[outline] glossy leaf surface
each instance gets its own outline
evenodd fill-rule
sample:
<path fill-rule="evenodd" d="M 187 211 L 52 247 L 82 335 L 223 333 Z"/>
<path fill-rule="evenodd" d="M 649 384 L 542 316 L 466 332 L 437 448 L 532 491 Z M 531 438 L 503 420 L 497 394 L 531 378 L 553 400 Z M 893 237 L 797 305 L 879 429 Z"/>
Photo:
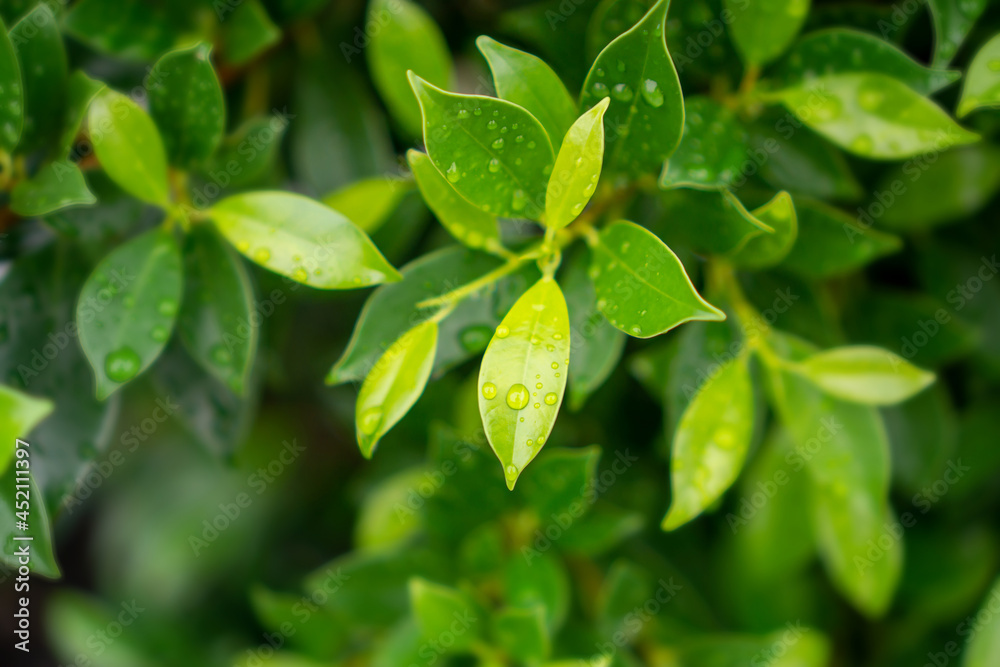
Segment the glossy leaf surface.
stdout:
<path fill-rule="evenodd" d="M 935 36 L 935 43 L 932 64 L 937 67 L 947 66 L 955 56 L 975 22 L 985 9 L 988 4 L 987 0 L 966 0 L 966 2 L 951 2 L 947 0 L 928 0 Z"/>
<path fill-rule="evenodd" d="M 66 101 L 65 87 L 68 75 L 67 58 L 57 18 L 48 4 L 41 3 L 10 29 L 9 37 L 21 69 L 21 83 L 23 87 L 23 127 L 18 147 L 21 152 L 28 152 L 51 146 L 62 125 Z M 19 102 L 15 92 L 14 103 Z"/>
<path fill-rule="evenodd" d="M 67 160 L 60 160 L 45 165 L 29 180 L 19 183 L 11 194 L 11 209 L 20 215 L 27 217 L 40 216 L 71 206 L 94 204 L 96 199 L 87 186 L 82 173 L 77 165 Z"/>
<path fill-rule="evenodd" d="M 762 234 L 772 234 L 774 230 L 747 210 L 737 196 L 727 189 L 719 191 L 701 191 L 693 189 L 677 189 L 661 193 L 660 198 L 663 209 L 662 216 L 665 224 L 657 229 L 668 243 L 688 246 L 694 250 L 714 254 L 727 254 L 739 252 L 751 239 Z"/>
<path fill-rule="evenodd" d="M 757 0 L 753 2 L 744 2 L 740 0 L 725 0 L 724 5 L 734 16 L 730 28 L 730 33 L 734 43 L 744 62 L 748 65 L 760 66 L 769 63 L 784 52 L 798 33 L 809 12 L 811 0 Z"/>
<path fill-rule="evenodd" d="M 685 100 L 685 129 L 680 145 L 667 161 L 659 180 L 660 187 L 665 189 L 687 187 L 710 190 L 727 187 L 741 171 L 746 160 L 746 135 L 730 110 L 707 97 L 690 97 Z"/>
<path fill-rule="evenodd" d="M 4 92 L 6 104 L 0 106 L 0 149 L 10 153 L 18 143 L 22 132 L 24 108 L 24 93 L 20 69 L 15 50 L 8 36 L 7 28 L 0 19 L 0 87 Z"/>
<path fill-rule="evenodd" d="M 0 435 L 3 439 L 0 448 L 0 475 L 4 472 L 14 453 L 16 447 L 15 440 L 19 438 L 26 439 L 28 435 L 37 424 L 50 414 L 54 406 L 50 401 L 18 391 L 5 385 L 0 385 Z"/>
<path fill-rule="evenodd" d="M 756 219 L 774 229 L 773 233 L 753 236 L 733 257 L 734 262 L 742 266 L 757 268 L 772 266 L 782 261 L 790 252 L 798 237 L 798 224 L 796 211 L 791 196 L 786 192 L 781 192 L 766 204 L 754 210 L 752 214 Z"/>
<path fill-rule="evenodd" d="M 601 172 L 604 154 L 605 140 L 603 118 L 609 104 L 606 97 L 575 121 L 567 133 L 556 158 L 555 165 L 547 183 L 545 206 L 545 226 L 551 229 L 561 229 L 574 220 L 583 210 L 595 192 Z"/>
<path fill-rule="evenodd" d="M 800 366 L 802 374 L 829 394 L 843 400 L 872 405 L 890 405 L 904 401 L 923 390 L 935 380 L 934 374 L 918 368 L 896 354 L 878 347 L 857 345 L 835 348 L 818 353 L 801 362 Z"/>
<path fill-rule="evenodd" d="M 412 184 L 402 179 L 392 178 L 372 178 L 358 181 L 326 195 L 323 199 L 323 203 L 342 214 L 366 233 L 371 233 L 378 229 L 394 211 L 402 198 L 410 191 Z"/>
<path fill-rule="evenodd" d="M 957 116 L 962 117 L 978 108 L 1000 106 L 1000 35 L 994 37 L 979 49 L 969 66 L 962 91 L 957 110 Z"/>

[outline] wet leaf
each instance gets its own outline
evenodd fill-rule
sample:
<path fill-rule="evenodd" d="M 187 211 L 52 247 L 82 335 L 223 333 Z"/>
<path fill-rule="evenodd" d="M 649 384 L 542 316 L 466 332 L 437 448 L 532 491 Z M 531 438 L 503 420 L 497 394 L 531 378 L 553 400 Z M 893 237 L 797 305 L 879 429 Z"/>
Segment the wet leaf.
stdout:
<path fill-rule="evenodd" d="M 678 148 L 668 159 L 660 176 L 659 184 L 662 189 L 686 187 L 710 190 L 727 187 L 742 173 L 746 159 L 746 134 L 730 110 L 707 97 L 692 96 L 685 99 L 685 120 L 684 135 Z"/>
<path fill-rule="evenodd" d="M 20 215 L 27 217 L 40 216 L 73 206 L 94 204 L 97 200 L 88 188 L 82 173 L 77 165 L 67 160 L 58 160 L 50 163 L 41 168 L 30 180 L 23 181 L 17 185 L 11 194 L 11 209 Z"/>
<path fill-rule="evenodd" d="M 870 405 L 890 405 L 902 402 L 922 391 L 936 380 L 934 374 L 918 368 L 899 356 L 885 349 L 872 346 L 857 345 L 830 349 L 811 356 L 797 365 L 801 373 L 827 393 L 840 399 Z"/>
<path fill-rule="evenodd" d="M 928 0 L 935 36 L 935 44 L 932 64 L 936 67 L 946 67 L 954 57 L 974 24 L 988 4 L 987 0 L 967 0 L 963 2 L 954 2 L 947 0 Z"/>
<path fill-rule="evenodd" d="M 734 16 L 728 30 L 743 61 L 748 65 L 759 66 L 771 62 L 785 51 L 797 35 L 810 10 L 810 0 L 757 0 L 753 2 L 745 2 L 741 0 L 725 0 L 724 5 Z"/>
<path fill-rule="evenodd" d="M 737 196 L 727 189 L 716 191 L 703 191 L 692 189 L 677 189 L 661 193 L 660 198 L 663 208 L 662 219 L 670 222 L 656 228 L 670 245 L 684 245 L 696 251 L 722 255 L 738 253 L 751 239 L 763 234 L 773 234 L 774 230 L 747 210 Z"/>
<path fill-rule="evenodd" d="M 25 564 L 21 557 L 14 555 L 14 549 L 26 545 L 30 553 L 28 567 L 32 572 L 50 579 L 61 578 L 61 571 L 55 558 L 51 525 L 44 499 L 32 475 L 16 475 L 17 468 L 12 464 L 0 478 L 0 541 L 5 546 L 0 553 L 0 562 L 13 573 Z M 26 511 L 23 502 L 27 495 L 27 530 L 16 527 L 21 520 L 16 513 Z M 17 537 L 31 536 L 31 541 L 17 541 Z M 21 433 L 22 438 L 28 434 Z"/>
<path fill-rule="evenodd" d="M 601 172 L 605 145 L 603 118 L 609 103 L 605 98 L 574 122 L 565 136 L 547 184 L 545 206 L 545 226 L 551 229 L 561 229 L 574 220 L 582 212 L 595 192 Z"/>

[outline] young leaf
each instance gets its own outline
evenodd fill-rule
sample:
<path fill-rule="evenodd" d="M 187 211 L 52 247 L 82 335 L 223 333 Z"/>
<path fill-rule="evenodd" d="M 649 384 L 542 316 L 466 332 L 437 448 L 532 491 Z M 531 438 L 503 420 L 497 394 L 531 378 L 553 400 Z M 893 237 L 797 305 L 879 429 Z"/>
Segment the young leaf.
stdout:
<path fill-rule="evenodd" d="M 0 385 L 0 445 L 0 475 L 4 472 L 14 454 L 17 438 L 26 438 L 35 426 L 49 415 L 54 407 L 51 401 L 22 393 L 4 385 Z"/>
<path fill-rule="evenodd" d="M 969 637 L 968 644 L 964 658 L 963 667 L 986 667 L 997 664 L 1000 659 L 1000 616 L 993 610 L 1000 599 L 1000 578 L 993 585 L 983 602 L 980 610 L 976 615 L 975 631 Z"/>
<path fill-rule="evenodd" d="M 95 203 L 96 199 L 87 186 L 82 173 L 76 164 L 67 160 L 57 160 L 44 166 L 29 180 L 20 182 L 11 193 L 11 209 L 20 215 L 26 217 L 41 216 L 67 207 L 79 205 L 89 205 Z"/>
<path fill-rule="evenodd" d="M 409 589 L 412 612 L 415 617 L 425 639 L 438 641 L 445 633 L 456 639 L 447 649 L 451 651 L 460 651 L 468 648 L 481 637 L 483 631 L 480 623 L 476 622 L 481 615 L 467 596 L 459 590 L 433 583 L 416 576 L 409 581 Z M 461 633 L 454 631 L 456 620 L 463 624 Z"/>
<path fill-rule="evenodd" d="M 799 40 L 777 66 L 773 77 L 783 85 L 791 85 L 818 76 L 853 73 L 871 72 L 883 74 L 904 83 L 921 95 L 929 95 L 949 85 L 960 78 L 960 71 L 926 68 L 891 43 L 869 33 L 849 28 L 830 28 L 810 33 Z"/>
<path fill-rule="evenodd" d="M 423 392 L 432 370 L 438 337 L 438 325 L 436 321 L 430 320 L 419 324 L 404 334 L 389 347 L 370 370 L 361 387 L 356 404 L 356 434 L 363 456 L 370 458 L 380 439 L 407 413 Z"/>
<path fill-rule="evenodd" d="M 902 242 L 898 237 L 861 225 L 851 216 L 839 210 L 816 201 L 803 199 L 797 202 L 798 239 L 782 262 L 784 266 L 808 278 L 826 278 L 851 272 L 901 248 Z"/>
<path fill-rule="evenodd" d="M 903 402 L 923 390 L 935 380 L 934 374 L 915 367 L 906 360 L 887 350 L 873 346 L 858 345 L 830 349 L 811 356 L 798 365 L 801 373 L 826 392 L 843 400 L 873 405 L 890 405 Z"/>
<path fill-rule="evenodd" d="M 234 6 L 231 13 L 222 24 L 222 33 L 221 37 L 224 60 L 233 65 L 241 65 L 251 60 L 276 43 L 281 40 L 282 32 L 272 21 L 260 0 L 244 0 Z"/>
<path fill-rule="evenodd" d="M 613 326 L 634 337 L 647 338 L 661 334 L 685 322 L 693 320 L 719 321 L 725 319 L 725 314 L 707 302 L 697 293 L 681 262 L 666 244 L 646 229 L 627 221 L 618 221 L 604 228 L 593 242 L 590 275 L 594 282 L 597 296 L 597 306 Z"/>
<path fill-rule="evenodd" d="M 0 90 L 4 91 L 5 103 L 0 106 L 0 150 L 11 153 L 18 144 L 22 131 L 24 108 L 24 94 L 20 69 L 15 50 L 8 35 L 7 28 L 0 19 Z"/>
<path fill-rule="evenodd" d="M 558 152 L 563 138 L 576 119 L 576 103 L 556 73 L 541 59 L 533 55 L 504 45 L 484 35 L 477 38 L 476 45 L 489 64 L 498 97 L 523 107 L 537 119 L 546 130 L 554 150 Z"/>
<path fill-rule="evenodd" d="M 89 113 L 89 123 L 90 135 L 96 155 L 105 171 L 121 188 L 143 201 L 164 206 L 168 203 L 167 164 L 162 141 L 156 126 L 147 114 L 129 98 L 112 90 L 105 90 L 92 101 Z"/>
<path fill-rule="evenodd" d="M 664 530 L 672 530 L 688 522 L 714 503 L 736 480 L 744 464 L 753 431 L 754 415 L 754 397 L 747 356 L 741 355 L 723 367 L 703 384 L 683 414 L 674 435 L 671 462 L 671 477 L 672 503 L 662 525 Z"/>
<path fill-rule="evenodd" d="M 746 134 L 730 110 L 707 97 L 690 97 L 685 100 L 685 125 L 683 137 L 677 149 L 665 164 L 659 182 L 660 187 L 664 189 L 687 187 L 710 190 L 727 187 L 740 174 L 747 159 L 746 148 Z"/>
<path fill-rule="evenodd" d="M 244 394 L 256 352 L 259 328 L 253 324 L 252 316 L 255 307 L 251 282 L 242 261 L 211 227 L 202 225 L 194 228 L 188 235 L 184 249 L 185 267 L 185 296 L 178 323 L 181 340 L 192 356 L 203 368 L 216 377 L 237 394 Z"/>
<path fill-rule="evenodd" d="M 57 158 L 69 155 L 91 102 L 105 87 L 104 83 L 92 79 L 80 70 L 76 70 L 68 79 L 66 96 L 67 98 L 65 118 L 56 153 Z"/>
<path fill-rule="evenodd" d="M 485 431 L 491 446 L 502 464 L 508 488 L 512 490 L 519 475 L 542 448 L 553 427 L 565 390 L 570 350 L 570 329 L 566 303 L 558 284 L 550 277 L 543 277 L 516 302 L 499 325 L 483 357 L 479 375 L 479 407 Z"/>
<path fill-rule="evenodd" d="M 162 351 L 172 332 L 182 293 L 182 271 L 180 250 L 172 233 L 162 229 L 154 229 L 119 246 L 100 262 L 84 284 L 77 306 L 76 315 L 81 345 L 95 373 L 97 397 L 103 400 L 152 364 Z"/>
<path fill-rule="evenodd" d="M 23 128 L 18 147 L 21 154 L 44 148 L 50 148 L 62 125 L 65 111 L 68 64 L 64 45 L 57 19 L 47 3 L 40 3 L 11 28 L 9 37 L 20 64 L 23 89 Z M 18 103 L 18 95 L 15 91 L 14 103 Z"/>
<path fill-rule="evenodd" d="M 27 564 L 32 572 L 50 579 L 57 579 L 62 576 L 54 555 L 52 530 L 43 495 L 37 485 L 33 475 L 23 476 L 15 474 L 16 468 L 12 465 L 4 474 L 0 474 L 0 538 L 5 547 L 0 553 L 0 563 L 13 572 L 27 563 L 14 553 L 15 547 L 23 545 L 30 551 Z M 29 500 L 29 507 L 27 521 L 28 529 L 19 528 L 15 521 L 17 519 L 18 501 Z M 31 541 L 15 541 L 15 537 L 31 536 Z M 20 488 L 27 481 L 27 490 Z"/>
<path fill-rule="evenodd" d="M 461 196 L 435 166 L 425 153 L 412 149 L 407 152 L 407 160 L 425 202 L 448 232 L 469 248 L 496 251 L 501 247 L 497 220 L 492 214 L 485 212 Z"/>
<path fill-rule="evenodd" d="M 977 52 L 968 68 L 957 110 L 957 115 L 962 118 L 977 108 L 1000 106 L 1000 35 L 996 35 L 990 40 Z"/>
<path fill-rule="evenodd" d="M 494 613 L 492 618 L 493 626 L 493 633 L 496 638 L 498 648 L 502 649 L 515 660 L 531 662 L 542 660 L 548 656 L 551 650 L 551 642 L 545 622 L 544 606 L 539 605 L 527 608 L 504 608 Z"/>
<path fill-rule="evenodd" d="M 411 73 L 410 80 L 421 106 L 424 124 L 424 142 L 432 162 L 462 196 L 486 212 L 499 216 L 540 218 L 546 182 L 554 161 L 553 151 L 547 134 L 539 122 L 523 108 L 507 101 L 479 96 L 453 94 L 436 87 Z"/>
<path fill-rule="evenodd" d="M 948 65 L 954 57 L 974 24 L 988 4 L 987 0 L 967 0 L 963 2 L 955 2 L 948 0 L 928 0 L 935 36 L 935 44 L 932 62 L 932 66 L 940 68 Z"/>
<path fill-rule="evenodd" d="M 568 383 L 570 410 L 578 411 L 590 395 L 599 388 L 618 365 L 627 337 L 610 325 L 596 305 L 596 293 L 593 283 L 587 274 L 587 253 L 577 253 L 567 265 L 565 270 L 559 277 L 567 302 L 570 319 L 571 339 L 571 350 L 574 362 L 569 371 Z"/>
<path fill-rule="evenodd" d="M 222 139 L 225 128 L 225 107 L 221 86 L 210 61 L 211 46 L 200 43 L 191 47 L 170 52 L 159 59 L 151 71 L 149 91 L 150 112 L 160 131 L 170 163 L 186 169 L 203 162 L 214 153 Z"/>
<path fill-rule="evenodd" d="M 878 73 L 853 73 L 817 77 L 794 87 L 785 89 L 775 94 L 800 120 L 836 144 L 859 156 L 874 159 L 904 159 L 927 151 L 938 152 L 948 147 L 979 141 L 979 136 L 957 125 L 943 110 L 896 79 Z"/>
<path fill-rule="evenodd" d="M 590 109 L 601 99 L 610 96 L 611 102 L 605 117 L 607 140 L 605 167 L 609 173 L 627 172 L 631 177 L 660 170 L 664 161 L 678 146 L 684 127 L 684 108 L 679 79 L 666 45 L 664 32 L 669 0 L 658 0 L 640 22 L 610 43 L 599 55 L 588 74 L 581 95 L 581 109 Z"/>
<path fill-rule="evenodd" d="M 786 192 L 780 192 L 770 201 L 752 212 L 753 217 L 774 229 L 774 234 L 763 234 L 752 237 L 746 243 L 732 258 L 735 264 L 752 268 L 762 268 L 778 264 L 788 255 L 795 243 L 798 233 L 797 215 L 791 196 Z"/>
<path fill-rule="evenodd" d="M 379 228 L 397 207 L 400 201 L 411 189 L 412 185 L 410 181 L 399 178 L 388 178 L 376 177 L 355 182 L 326 195 L 323 199 L 323 203 L 345 216 L 363 231 L 370 234 Z"/>
<path fill-rule="evenodd" d="M 572 124 L 563 141 L 547 184 L 545 207 L 545 226 L 551 229 L 561 229 L 574 220 L 583 210 L 596 190 L 601 171 L 604 152 L 604 130 L 603 117 L 610 101 L 606 97 Z"/>
<path fill-rule="evenodd" d="M 729 29 L 733 41 L 743 61 L 749 66 L 760 66 L 769 63 L 784 52 L 798 33 L 809 12 L 811 0 L 756 0 L 752 2 L 745 2 L 741 0 L 725 0 L 725 7 L 733 16 Z"/>
<path fill-rule="evenodd" d="M 401 276 L 385 259 L 368 237 L 345 217 L 327 207 L 304 196 L 280 191 L 260 191 L 231 196 L 214 205 L 207 213 L 226 238 L 244 255 L 263 267 L 299 282 L 320 289 L 351 289 L 400 280 Z"/>
<path fill-rule="evenodd" d="M 664 208 L 662 219 L 671 223 L 659 231 L 671 245 L 678 244 L 688 246 L 695 250 L 713 254 L 733 254 L 739 252 L 751 239 L 763 234 L 773 234 L 775 230 L 748 211 L 736 195 L 727 189 L 716 191 L 704 191 L 692 189 L 675 189 L 663 193 L 659 196 Z"/>
<path fill-rule="evenodd" d="M 408 0 L 373 0 L 369 5 L 367 25 L 378 25 L 382 28 L 372 35 L 366 54 L 375 84 L 393 117 L 407 133 L 413 136 L 420 136 L 422 131 L 421 112 L 407 81 L 407 71 L 411 70 L 418 76 L 436 86 L 443 88 L 450 86 L 452 75 L 452 59 L 443 35 L 434 20 L 417 4 Z M 344 54 L 350 63 L 350 54 Z"/>

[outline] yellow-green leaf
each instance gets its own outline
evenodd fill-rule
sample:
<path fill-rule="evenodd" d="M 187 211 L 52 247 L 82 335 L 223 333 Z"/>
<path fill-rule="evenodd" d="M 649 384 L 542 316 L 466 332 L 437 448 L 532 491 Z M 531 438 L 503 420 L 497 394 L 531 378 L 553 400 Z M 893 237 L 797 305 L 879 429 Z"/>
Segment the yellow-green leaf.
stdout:
<path fill-rule="evenodd" d="M 815 354 L 802 361 L 798 366 L 802 374 L 827 393 L 844 400 L 872 405 L 890 405 L 904 401 L 918 393 L 935 381 L 935 375 L 919 368 L 889 350 L 869 345 L 858 345 L 834 348 Z"/>
<path fill-rule="evenodd" d="M 370 234 L 379 228 L 395 210 L 401 200 L 412 189 L 412 182 L 401 178 L 375 177 L 354 182 L 324 196 L 322 202 L 342 214 L 362 230 Z"/>
<path fill-rule="evenodd" d="M 600 177 L 604 152 L 605 136 L 603 118 L 609 104 L 609 98 L 604 98 L 574 122 L 565 136 L 547 184 L 545 225 L 552 229 L 560 229 L 572 222 L 583 210 L 593 195 Z"/>
<path fill-rule="evenodd" d="M 731 13 L 732 18 L 728 29 L 738 52 L 745 64 L 758 66 L 768 63 L 782 54 L 789 46 L 798 33 L 809 12 L 811 0 L 725 0 L 726 10 Z"/>
<path fill-rule="evenodd" d="M 996 35 L 983 46 L 976 54 L 968 68 L 960 100 L 957 109 L 957 115 L 962 118 L 977 108 L 1000 106 L 1000 35 Z"/>
<path fill-rule="evenodd" d="M 25 439 L 33 428 L 53 410 L 53 404 L 49 400 L 22 393 L 4 385 L 0 385 L 0 475 L 4 472 L 13 454 L 17 438 Z"/>

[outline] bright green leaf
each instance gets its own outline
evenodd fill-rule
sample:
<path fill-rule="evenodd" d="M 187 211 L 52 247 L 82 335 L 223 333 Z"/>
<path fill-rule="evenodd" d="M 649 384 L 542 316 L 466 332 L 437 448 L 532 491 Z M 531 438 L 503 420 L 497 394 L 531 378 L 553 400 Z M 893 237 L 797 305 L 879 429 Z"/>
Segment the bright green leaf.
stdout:
<path fill-rule="evenodd" d="M 679 79 L 665 42 L 664 28 L 669 4 L 668 0 L 659 0 L 636 25 L 613 41 L 601 52 L 588 74 L 581 96 L 581 109 L 590 109 L 601 99 L 610 96 L 612 101 L 605 117 L 607 137 L 605 168 L 609 173 L 625 172 L 632 176 L 659 171 L 664 161 L 677 147 L 684 129 L 684 108 Z"/>
<path fill-rule="evenodd" d="M 62 126 L 66 102 L 66 87 L 68 76 L 68 62 L 57 19 L 47 3 L 41 3 L 10 29 L 9 38 L 20 64 L 23 89 L 23 125 L 18 152 L 26 153 L 43 148 L 48 148 Z M 14 101 L 18 101 L 16 91 Z"/>
<path fill-rule="evenodd" d="M 400 201 L 410 190 L 412 185 L 410 181 L 398 178 L 371 178 L 355 182 L 326 195 L 323 199 L 323 203 L 345 216 L 365 233 L 372 233 L 381 226 L 397 207 Z"/>
<path fill-rule="evenodd" d="M 489 64 L 498 97 L 521 106 L 536 118 L 546 130 L 554 150 L 558 152 L 564 137 L 577 117 L 575 101 L 552 68 L 538 57 L 502 44 L 486 36 L 480 36 L 476 41 L 477 46 Z"/>
<path fill-rule="evenodd" d="M 594 282 L 597 298 L 597 306 L 613 326 L 634 337 L 647 338 L 661 334 L 685 322 L 696 320 L 716 321 L 725 319 L 724 313 L 705 301 L 696 291 L 681 262 L 666 244 L 646 229 L 627 221 L 618 221 L 604 228 L 593 243 L 590 276 Z"/>
<path fill-rule="evenodd" d="M 50 413 L 54 406 L 49 400 L 25 394 L 4 385 L 0 385 L 0 439 L 0 475 L 4 472 L 15 451 L 15 439 L 19 438 L 23 439 L 27 438 L 32 429 Z"/>
<path fill-rule="evenodd" d="M 424 142 L 432 162 L 462 196 L 486 212 L 499 216 L 540 218 L 548 177 L 554 161 L 553 151 L 547 134 L 541 124 L 523 108 L 507 101 L 479 96 L 448 93 L 411 74 L 411 83 L 420 102 L 424 121 Z"/>
<path fill-rule="evenodd" d="M 748 66 L 759 66 L 767 64 L 782 54 L 789 46 L 798 33 L 810 10 L 810 0 L 724 0 L 725 8 L 732 13 L 732 19 L 729 25 L 729 32 L 742 59 Z"/>
<path fill-rule="evenodd" d="M 545 206 L 545 225 L 550 229 L 561 229 L 578 217 L 595 192 L 601 172 L 605 143 L 603 118 L 610 102 L 605 97 L 573 123 L 563 141 L 547 184 Z"/>
<path fill-rule="evenodd" d="M 892 352 L 878 347 L 862 345 L 855 345 L 830 349 L 811 356 L 798 365 L 801 373 L 826 392 L 840 399 L 872 405 L 890 405 L 902 402 L 923 390 L 935 380 L 934 374 L 918 368 Z"/>
<path fill-rule="evenodd" d="M 100 262 L 84 284 L 77 306 L 76 317 L 82 347 L 95 373 L 97 398 L 103 399 L 134 378 L 153 363 L 160 354 L 170 337 L 179 308 L 183 288 L 181 252 L 172 233 L 162 229 L 154 229 L 119 246 Z"/>
<path fill-rule="evenodd" d="M 810 33 L 799 40 L 777 67 L 773 77 L 784 85 L 790 85 L 818 76 L 866 72 L 883 74 L 904 83 L 921 95 L 929 95 L 949 85 L 960 78 L 961 74 L 957 71 L 927 68 L 889 42 L 869 33 L 849 28 L 830 28 Z"/>
<path fill-rule="evenodd" d="M 672 647 L 670 655 L 677 660 L 679 665 L 695 667 L 735 667 L 739 665 L 752 665 L 755 661 L 773 667 L 825 667 L 829 666 L 832 651 L 829 640 L 822 634 L 797 622 L 788 622 L 787 626 L 768 635 L 731 635 L 716 633 L 682 640 L 677 647 Z"/>
<path fill-rule="evenodd" d="M 742 469 L 749 447 L 754 425 L 754 402 L 752 382 L 746 356 L 742 355 L 727 364 L 703 384 L 683 414 L 674 435 L 671 462 L 671 486 L 673 501 L 662 525 L 665 530 L 672 530 L 688 522 L 714 503 L 734 482 Z"/>
<path fill-rule="evenodd" d="M 17 469 L 12 465 L 0 477 L 0 541 L 5 546 L 0 553 L 0 562 L 12 571 L 17 571 L 18 567 L 24 564 L 18 556 L 14 555 L 14 549 L 26 545 L 30 553 L 28 565 L 31 571 L 50 579 L 57 579 L 62 576 L 54 554 L 52 529 L 44 498 L 37 485 L 33 475 L 24 476 L 15 474 Z M 17 515 L 17 511 L 23 511 L 23 505 L 19 508 L 17 503 L 25 500 L 26 495 L 29 503 L 27 519 L 28 530 L 18 529 L 15 521 L 20 521 Z M 16 541 L 16 537 L 31 536 L 32 540 Z M 28 433 L 19 433 L 23 438 Z"/>
<path fill-rule="evenodd" d="M 834 143 L 859 156 L 874 159 L 903 159 L 929 151 L 938 152 L 948 147 L 978 141 L 979 136 L 960 127 L 939 107 L 896 79 L 877 73 L 851 73 L 817 77 L 794 87 L 785 89 L 774 94 L 799 119 Z"/>
<path fill-rule="evenodd" d="M 263 267 L 299 282 L 320 289 L 351 289 L 400 280 L 401 276 L 385 259 L 364 232 L 339 213 L 307 197 L 280 191 L 261 191 L 231 196 L 213 206 L 207 213 L 226 238 L 244 255 Z"/>
<path fill-rule="evenodd" d="M 798 235 L 798 224 L 796 211 L 791 196 L 786 192 L 780 192 L 770 201 L 752 212 L 753 217 L 774 229 L 774 234 L 761 234 L 750 238 L 742 248 L 732 258 L 736 264 L 753 268 L 763 268 L 777 264 L 788 255 L 795 243 Z"/>
<path fill-rule="evenodd" d="M 377 25 L 381 28 L 371 35 L 371 42 L 366 49 L 366 55 L 375 85 L 393 116 L 407 133 L 414 136 L 420 136 L 422 126 L 420 109 L 407 80 L 407 71 L 411 70 L 424 80 L 440 88 L 449 87 L 452 77 L 452 59 L 441 30 L 423 8 L 409 0 L 374 0 L 369 4 L 367 25 Z M 350 63 L 352 54 L 344 53 Z"/>
<path fill-rule="evenodd" d="M 16 186 L 11 195 L 11 209 L 20 215 L 27 217 L 41 216 L 71 206 L 95 204 L 96 199 L 88 188 L 81 171 L 77 165 L 67 160 L 58 160 L 45 165 L 29 180 L 23 181 Z"/>
<path fill-rule="evenodd" d="M 470 599 L 459 590 L 433 583 L 420 578 L 412 578 L 409 583 L 410 600 L 413 614 L 425 639 L 437 641 L 446 634 L 454 638 L 454 643 L 447 647 L 449 651 L 462 651 L 467 649 L 480 638 L 483 633 L 481 614 Z"/>
<path fill-rule="evenodd" d="M 95 152 L 105 172 L 122 188 L 143 201 L 165 206 L 168 201 L 167 162 L 161 137 L 153 121 L 142 109 L 126 96 L 111 90 L 104 90 L 91 103 L 89 114 L 89 131 Z"/>
<path fill-rule="evenodd" d="M 966 0 L 962 2 L 956 2 L 952 0 L 927 0 L 934 28 L 935 38 L 935 44 L 932 65 L 936 67 L 945 67 L 951 62 L 973 25 L 986 8 L 989 0 Z"/>
<path fill-rule="evenodd" d="M 962 118 L 977 108 L 1000 106 L 1000 35 L 996 35 L 982 47 L 976 54 L 968 68 L 961 96 L 957 109 L 957 115 Z"/>
<path fill-rule="evenodd" d="M 980 611 L 976 615 L 975 632 L 970 636 L 963 660 L 962 667 L 989 667 L 996 664 L 1000 661 L 1000 614 L 995 613 L 994 609 L 1000 597 L 1000 580 L 997 580 L 984 600 Z"/>
<path fill-rule="evenodd" d="M 676 151 L 668 159 L 660 176 L 659 185 L 664 189 L 687 187 L 703 189 L 717 189 L 727 187 L 740 175 L 747 160 L 746 145 L 746 134 L 737 121 L 732 111 L 707 97 L 692 96 L 685 99 L 685 125 L 683 137 Z"/>
<path fill-rule="evenodd" d="M 480 411 L 485 431 L 491 446 L 502 464 L 508 488 L 512 489 L 519 475 L 542 448 L 553 427 L 565 390 L 570 350 L 570 331 L 566 302 L 556 281 L 550 277 L 543 277 L 516 302 L 499 325 L 484 355 L 480 369 L 478 389 Z"/>
<path fill-rule="evenodd" d="M 504 608 L 494 613 L 492 618 L 494 635 L 498 646 L 514 659 L 528 662 L 541 660 L 547 657 L 551 649 L 551 641 L 546 627 L 544 608 L 540 604 L 527 608 Z"/>
<path fill-rule="evenodd" d="M 225 128 L 225 107 L 221 86 L 210 61 L 211 46 L 201 43 L 191 47 L 170 52 L 158 60 L 150 73 L 149 98 L 151 115 L 160 131 L 170 163 L 186 169 L 203 162 L 214 153 L 222 139 Z"/>
<path fill-rule="evenodd" d="M 15 50 L 8 35 L 7 28 L 0 19 L 0 90 L 4 91 L 5 104 L 0 105 L 0 150 L 10 153 L 17 145 L 22 132 L 24 109 L 24 94 L 20 69 Z"/>
<path fill-rule="evenodd" d="M 501 247 L 496 217 L 485 212 L 462 197 L 434 165 L 425 153 L 411 149 L 407 154 L 407 159 L 421 193 L 426 203 L 444 227 L 458 240 L 470 248 L 496 251 Z"/>
<path fill-rule="evenodd" d="M 257 349 L 258 327 L 252 323 L 255 306 L 252 285 L 243 262 L 210 226 L 198 226 L 187 236 L 185 248 L 185 296 L 178 323 L 181 340 L 198 363 L 237 394 L 244 394 Z"/>
<path fill-rule="evenodd" d="M 423 392 L 433 367 L 438 337 L 438 323 L 429 319 L 404 334 L 389 347 L 370 370 L 361 387 L 356 404 L 356 432 L 358 443 L 364 456 L 370 458 L 379 440 L 407 413 Z"/>

